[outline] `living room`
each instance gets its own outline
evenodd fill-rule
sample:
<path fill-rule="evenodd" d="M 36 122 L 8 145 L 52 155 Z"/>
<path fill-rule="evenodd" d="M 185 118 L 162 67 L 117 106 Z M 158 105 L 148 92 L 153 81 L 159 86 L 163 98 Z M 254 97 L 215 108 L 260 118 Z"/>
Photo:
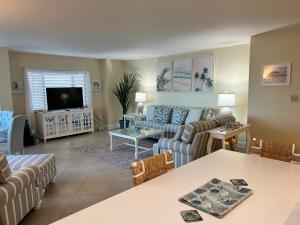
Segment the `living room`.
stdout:
<path fill-rule="evenodd" d="M 295 1 L 229 1 L 220 3 L 215 1 L 183 2 L 90 1 L 79 1 L 71 6 L 69 2 L 45 3 L 28 0 L 21 3 L 16 1 L 1 2 L 0 67 L 1 76 L 0 115 L 0 155 L 0 224 L 80 224 L 84 223 L 95 224 L 179 224 L 200 220 L 206 224 L 298 224 L 300 205 L 298 185 L 300 173 L 299 110 L 299 91 L 300 79 L 298 74 L 300 26 L 299 3 Z M 206 188 L 205 184 L 214 185 L 220 193 L 220 183 L 229 190 L 231 198 L 224 202 L 227 192 L 219 196 L 219 203 L 213 207 L 200 197 L 189 199 L 191 195 L 199 194 L 196 188 Z M 130 79 L 134 80 L 131 89 L 124 95 L 120 90 Z M 235 200 L 230 190 L 246 191 Z M 263 189 L 267 185 L 269 191 Z"/>

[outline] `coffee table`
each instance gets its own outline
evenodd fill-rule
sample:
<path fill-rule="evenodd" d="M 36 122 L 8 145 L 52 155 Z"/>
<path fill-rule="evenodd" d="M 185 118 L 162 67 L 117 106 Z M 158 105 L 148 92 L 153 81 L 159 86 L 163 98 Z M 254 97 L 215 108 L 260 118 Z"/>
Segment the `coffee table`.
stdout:
<path fill-rule="evenodd" d="M 138 146 L 139 141 L 146 138 L 157 136 L 161 136 L 163 135 L 163 131 L 158 130 L 154 129 L 136 129 L 124 128 L 126 129 L 121 129 L 109 131 L 110 137 L 110 150 L 113 151 L 113 147 L 117 145 L 113 145 L 113 136 L 122 138 L 134 141 L 134 145 L 127 143 L 121 143 L 123 144 L 131 146 L 133 146 L 135 151 L 135 159 L 139 158 L 138 157 L 138 154 L 141 153 L 149 151 L 152 151 L 152 149 L 140 146 Z M 138 149 L 142 149 L 145 151 L 140 151 L 139 153 Z"/>

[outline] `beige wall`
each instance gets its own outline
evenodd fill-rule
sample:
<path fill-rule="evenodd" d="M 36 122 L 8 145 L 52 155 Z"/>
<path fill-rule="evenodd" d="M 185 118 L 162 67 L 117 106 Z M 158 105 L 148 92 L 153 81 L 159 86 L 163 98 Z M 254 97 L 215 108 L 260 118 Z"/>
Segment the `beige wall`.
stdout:
<path fill-rule="evenodd" d="M 24 69 L 27 68 L 35 69 L 56 70 L 82 70 L 90 72 L 91 79 L 101 80 L 102 78 L 100 70 L 100 62 L 99 60 L 83 58 L 69 57 L 58 56 L 38 54 L 28 53 L 13 52 L 9 52 L 10 69 L 11 73 L 11 78 L 15 78 L 24 79 Z M 15 113 L 20 114 L 26 113 L 25 97 L 24 93 L 22 94 L 13 94 L 14 109 Z M 93 96 L 93 106 L 96 108 L 102 107 L 102 98 L 103 92 L 94 92 L 92 98 Z"/>
<path fill-rule="evenodd" d="M 112 87 L 121 77 L 123 73 L 123 61 L 111 60 L 102 60 L 85 58 L 69 57 L 49 55 L 29 53 L 13 52 L 9 52 L 10 69 L 11 73 L 11 78 L 18 78 L 24 79 L 24 68 L 54 70 L 82 70 L 90 72 L 91 80 L 103 80 L 103 91 L 99 92 L 93 92 L 92 96 L 93 98 L 93 105 L 94 109 L 102 109 L 104 113 L 104 119 L 105 127 L 114 127 L 118 122 L 122 115 L 120 106 L 116 98 L 111 91 Z M 25 95 L 23 94 L 13 94 L 14 111 L 18 114 L 25 114 L 26 110 Z"/>
<path fill-rule="evenodd" d="M 249 120 L 253 127 L 252 129 L 254 137 L 260 137 L 290 143 L 300 143 L 299 135 L 300 137 L 300 103 L 290 103 L 290 95 L 300 95 L 300 26 L 291 27 L 259 35 L 252 37 L 251 42 L 250 70 L 249 93 Z M 262 65 L 267 64 L 286 63 L 288 62 L 292 62 L 291 82 L 291 86 L 261 87 Z"/>
<path fill-rule="evenodd" d="M 236 93 L 237 99 L 237 106 L 233 110 L 235 115 L 239 121 L 246 122 L 247 117 L 248 95 L 249 60 L 249 44 L 237 46 L 215 49 L 184 54 L 163 57 L 129 61 L 125 62 L 126 71 L 133 71 L 139 73 L 141 76 L 141 80 L 142 90 L 147 93 L 148 103 L 150 103 L 191 106 L 207 106 L 216 107 L 217 103 L 218 93 L 224 91 L 228 91 Z M 162 93 L 156 92 L 156 64 L 158 61 L 162 61 L 178 59 L 190 58 L 194 56 L 201 56 L 204 55 L 215 55 L 215 75 L 214 79 L 215 83 L 215 91 L 211 93 L 176 92 Z"/>
<path fill-rule="evenodd" d="M 8 50 L 3 48 L 0 48 L 0 108 L 4 110 L 6 109 L 11 110 L 13 109 L 12 95 L 11 91 L 11 87 L 10 72 L 9 63 Z"/>

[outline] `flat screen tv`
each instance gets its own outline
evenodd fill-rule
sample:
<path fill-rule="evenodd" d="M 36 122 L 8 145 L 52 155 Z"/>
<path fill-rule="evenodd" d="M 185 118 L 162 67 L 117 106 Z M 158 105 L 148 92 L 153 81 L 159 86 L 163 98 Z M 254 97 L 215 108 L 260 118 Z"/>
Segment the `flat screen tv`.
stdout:
<path fill-rule="evenodd" d="M 47 102 L 48 106 L 48 110 L 52 111 L 53 110 L 73 109 L 76 108 L 83 108 L 83 99 L 82 88 L 80 87 L 71 87 L 69 88 L 46 88 Z"/>

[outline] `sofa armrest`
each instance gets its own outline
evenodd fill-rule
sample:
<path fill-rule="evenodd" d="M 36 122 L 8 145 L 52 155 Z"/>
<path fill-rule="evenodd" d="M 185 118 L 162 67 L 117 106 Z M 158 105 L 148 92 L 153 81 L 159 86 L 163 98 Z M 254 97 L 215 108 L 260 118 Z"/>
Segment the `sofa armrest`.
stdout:
<path fill-rule="evenodd" d="M 10 200 L 15 198 L 17 194 L 23 191 L 23 189 L 28 187 L 32 185 L 40 187 L 42 183 L 42 177 L 38 168 L 39 167 L 33 166 L 23 167 L 22 169 L 13 171 L 13 173 L 11 179 L 5 184 L 1 184 L 0 187 L 0 206 L 6 205 Z"/>

